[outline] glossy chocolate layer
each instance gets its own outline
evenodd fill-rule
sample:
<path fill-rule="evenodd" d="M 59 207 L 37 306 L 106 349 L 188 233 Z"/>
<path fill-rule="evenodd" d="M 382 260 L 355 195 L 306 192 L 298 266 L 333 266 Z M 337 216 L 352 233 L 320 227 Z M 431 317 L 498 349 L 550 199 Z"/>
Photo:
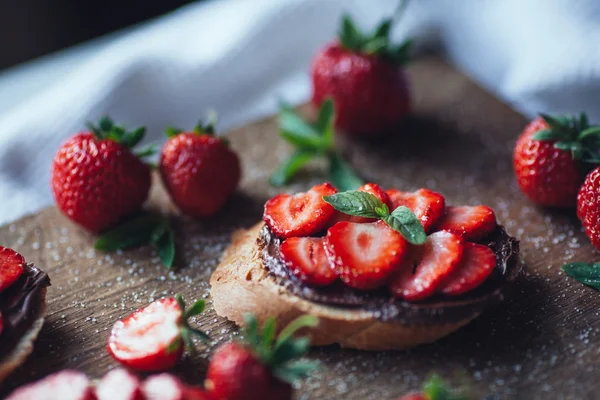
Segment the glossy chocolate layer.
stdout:
<path fill-rule="evenodd" d="M 12 285 L 6 290 L 0 293 L 0 312 L 2 315 L 4 327 L 0 336 L 0 362 L 7 353 L 13 349 L 23 335 L 31 326 L 38 316 L 41 305 L 40 293 L 42 289 L 50 285 L 50 280 L 47 274 L 36 267 L 32 264 L 27 264 L 21 277 Z"/>
<path fill-rule="evenodd" d="M 265 225 L 261 230 L 258 240 L 258 245 L 261 251 L 264 264 L 278 284 L 282 285 L 293 294 L 310 301 L 348 310 L 365 310 L 373 312 L 375 318 L 385 321 L 397 321 L 405 323 L 430 324 L 449 322 L 454 322 L 477 315 L 488 305 L 502 301 L 510 284 L 520 273 L 521 267 L 518 262 L 519 243 L 515 238 L 508 236 L 503 226 L 498 226 L 496 230 L 479 243 L 484 244 L 491 248 L 496 255 L 497 263 L 494 272 L 484 283 L 475 289 L 461 296 L 451 297 L 436 295 L 426 301 L 415 303 L 407 302 L 394 297 L 384 288 L 371 291 L 360 291 L 347 287 L 341 281 L 326 287 L 313 287 L 303 283 L 291 274 L 281 259 L 279 252 L 281 240 Z"/>

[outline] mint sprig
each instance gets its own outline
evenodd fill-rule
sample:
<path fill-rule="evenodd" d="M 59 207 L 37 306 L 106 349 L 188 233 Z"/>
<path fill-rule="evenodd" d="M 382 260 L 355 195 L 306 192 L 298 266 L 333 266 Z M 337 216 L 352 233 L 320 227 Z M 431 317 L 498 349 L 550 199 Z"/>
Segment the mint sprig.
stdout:
<path fill-rule="evenodd" d="M 600 290 L 600 263 L 593 263 L 575 262 L 564 265 L 562 268 L 569 276 L 586 285 L 596 290 Z"/>
<path fill-rule="evenodd" d="M 126 221 L 112 229 L 99 236 L 94 244 L 95 249 L 107 252 L 114 252 L 118 250 L 124 250 L 149 244 L 153 244 L 157 247 L 159 255 L 164 266 L 171 268 L 173 264 L 175 255 L 175 247 L 174 232 L 167 217 L 151 213 L 144 213 Z"/>
<path fill-rule="evenodd" d="M 380 56 L 397 65 L 404 65 L 410 61 L 410 54 L 414 40 L 409 39 L 398 45 L 394 45 L 391 40 L 390 35 L 393 23 L 397 21 L 404 11 L 407 1 L 403 0 L 400 3 L 396 11 L 394 18 L 386 18 L 370 33 L 363 32 L 354 22 L 350 16 L 344 15 L 342 18 L 340 30 L 338 35 L 340 42 L 345 49 L 362 54 Z"/>
<path fill-rule="evenodd" d="M 328 172 L 329 178 L 334 186 L 341 190 L 348 190 L 355 189 L 364 183 L 346 162 L 335 148 L 334 143 L 334 119 L 335 115 L 333 99 L 326 99 L 321 106 L 316 123 L 309 123 L 299 115 L 288 105 L 282 103 L 278 121 L 279 125 L 279 134 L 286 141 L 295 147 L 296 151 L 275 170 L 270 179 L 270 183 L 274 186 L 282 186 L 288 183 L 306 164 L 317 158 L 326 158 L 329 164 Z"/>
<path fill-rule="evenodd" d="M 574 160 L 579 160 L 583 162 L 596 164 L 600 163 L 600 126 L 590 125 L 586 114 L 582 113 L 577 117 L 572 115 L 558 116 L 558 117 L 545 114 L 540 114 L 541 118 L 550 126 L 537 132 L 532 136 L 532 140 L 549 141 L 555 141 L 553 145 L 556 149 L 570 151 Z"/>
<path fill-rule="evenodd" d="M 310 315 L 301 316 L 291 322 L 276 336 L 276 323 L 273 317 L 267 318 L 261 330 L 255 317 L 251 314 L 245 314 L 245 325 L 243 331 L 245 342 L 255 353 L 262 363 L 270 368 L 274 376 L 289 383 L 303 378 L 316 369 L 316 365 L 311 362 L 293 361 L 297 358 L 306 354 L 310 347 L 310 341 L 309 337 L 294 338 L 293 335 L 300 329 L 306 327 L 314 327 L 318 325 L 318 319 Z"/>
<path fill-rule="evenodd" d="M 427 237 L 422 225 L 416 216 L 409 208 L 402 206 L 395 209 L 390 213 L 388 206 L 375 196 L 367 192 L 353 191 L 347 191 L 329 196 L 323 196 L 324 201 L 333 206 L 336 210 L 348 215 L 370 218 L 381 219 L 393 229 L 401 233 L 404 238 L 409 242 L 416 245 L 425 244 Z"/>

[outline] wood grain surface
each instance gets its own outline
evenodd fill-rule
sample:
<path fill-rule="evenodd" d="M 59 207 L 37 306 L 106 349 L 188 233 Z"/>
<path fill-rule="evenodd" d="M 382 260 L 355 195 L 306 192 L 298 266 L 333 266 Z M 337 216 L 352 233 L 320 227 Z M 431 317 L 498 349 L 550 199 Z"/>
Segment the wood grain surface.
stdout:
<path fill-rule="evenodd" d="M 297 399 L 391 399 L 419 387 L 422 379 L 436 371 L 455 384 L 470 385 L 475 398 L 498 399 L 600 399 L 597 388 L 600 369 L 599 294 L 566 277 L 559 267 L 568 260 L 598 261 L 573 212 L 538 209 L 527 202 L 517 189 L 511 166 L 512 147 L 526 120 L 437 58 L 426 58 L 414 63 L 408 70 L 414 84 L 415 114 L 387 137 L 369 141 L 339 141 L 349 161 L 367 180 L 405 190 L 427 187 L 444 193 L 449 204 L 486 204 L 494 208 L 511 235 L 521 238 L 522 259 L 529 269 L 516 286 L 515 294 L 505 303 L 489 310 L 468 326 L 437 343 L 402 352 L 363 352 L 330 347 L 311 350 L 309 358 L 319 361 L 320 371 L 297 387 Z M 109 330 L 116 320 L 159 297 L 181 292 L 187 300 L 209 297 L 208 279 L 235 228 L 250 226 L 261 217 L 263 201 L 279 191 L 266 184 L 270 172 L 291 151 L 277 136 L 276 123 L 272 119 L 242 127 L 229 134 L 233 147 L 241 153 L 245 175 L 240 190 L 217 217 L 201 220 L 173 216 L 178 240 L 177 271 L 165 271 L 151 247 L 110 255 L 93 250 L 93 237 L 63 218 L 53 206 L 0 228 L 0 244 L 15 248 L 50 274 L 53 283 L 48 292 L 47 320 L 31 357 L 0 389 L 0 398 L 19 385 L 64 368 L 80 369 L 96 379 L 116 365 L 105 350 Z M 196 321 L 216 339 L 210 349 L 198 344 L 199 354 L 182 362 L 175 372 L 191 383 L 202 383 L 211 351 L 214 347 L 236 336 L 237 328 L 215 314 L 209 303 L 208 311 Z M 297 191 L 325 179 L 317 163 L 285 190 Z M 157 182 L 151 203 L 173 211 Z"/>

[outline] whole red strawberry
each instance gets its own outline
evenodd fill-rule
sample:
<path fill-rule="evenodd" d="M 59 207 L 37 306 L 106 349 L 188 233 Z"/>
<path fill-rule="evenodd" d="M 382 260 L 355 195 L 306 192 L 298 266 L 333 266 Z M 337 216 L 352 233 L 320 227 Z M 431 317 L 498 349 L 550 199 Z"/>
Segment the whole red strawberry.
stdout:
<path fill-rule="evenodd" d="M 173 201 L 182 212 L 190 216 L 199 217 L 211 216 L 220 210 L 237 187 L 241 176 L 241 169 L 239 159 L 236 153 L 231 150 L 227 142 L 214 136 L 214 126 L 210 123 L 206 125 L 199 124 L 194 131 L 182 132 L 172 128 L 167 131 L 168 140 L 162 149 L 160 161 L 160 170 L 163 181 Z"/>
<path fill-rule="evenodd" d="M 117 223 L 125 216 L 139 209 L 147 198 L 151 182 L 150 169 L 141 159 L 130 150 L 143 139 L 145 128 L 138 128 L 130 133 L 122 126 L 117 126 L 106 116 L 100 121 L 98 127 L 90 125 L 91 132 L 84 132 L 77 134 L 65 142 L 55 155 L 52 167 L 51 185 L 58 208 L 73 221 L 93 232 L 99 232 Z M 142 156 L 148 155 L 150 151 L 146 151 Z"/>
<path fill-rule="evenodd" d="M 517 141 L 513 156 L 513 165 L 518 184 L 522 192 L 533 202 L 542 206 L 557 207 L 571 207 L 575 205 L 578 191 L 584 177 L 589 162 L 597 163 L 599 158 L 598 147 L 598 139 L 599 127 L 589 125 L 586 115 L 582 113 L 578 119 L 571 116 L 563 117 L 555 117 L 544 115 L 534 120 L 526 127 Z"/>
<path fill-rule="evenodd" d="M 579 191 L 577 198 L 577 215 L 583 226 L 587 235 L 595 248 L 600 249 L 600 201 L 599 197 L 600 193 L 600 166 L 589 173 Z"/>
<path fill-rule="evenodd" d="M 228 343 L 217 349 L 210 362 L 207 373 L 206 387 L 212 397 L 217 400 L 251 400 L 255 399 L 288 400 L 292 399 L 292 391 L 291 382 L 304 376 L 314 367 L 310 364 L 304 363 L 292 363 L 293 359 L 301 356 L 309 349 L 310 341 L 306 338 L 293 339 L 292 334 L 302 327 L 315 326 L 317 322 L 316 318 L 311 316 L 304 316 L 293 321 L 281 331 L 279 337 L 275 338 L 276 327 L 274 318 L 267 319 L 261 333 L 253 316 L 247 315 L 244 335 L 246 342 L 240 343 Z"/>
<path fill-rule="evenodd" d="M 326 46 L 317 53 L 313 61 L 311 71 L 313 91 L 312 102 L 317 106 L 330 97 L 334 99 L 336 116 L 336 127 L 348 134 L 357 135 L 367 135 L 385 132 L 395 127 L 410 110 L 410 97 L 408 79 L 402 67 L 407 62 L 411 41 L 407 41 L 396 47 L 390 45 L 389 35 L 392 24 L 391 18 L 383 21 L 372 34 L 366 34 L 360 31 L 349 17 L 344 16 L 338 40 Z"/>

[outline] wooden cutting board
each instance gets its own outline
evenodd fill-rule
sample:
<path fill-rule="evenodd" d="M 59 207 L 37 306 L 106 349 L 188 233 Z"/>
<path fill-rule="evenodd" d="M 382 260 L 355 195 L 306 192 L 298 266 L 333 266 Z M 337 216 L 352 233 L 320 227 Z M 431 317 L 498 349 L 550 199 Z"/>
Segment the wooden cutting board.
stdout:
<path fill-rule="evenodd" d="M 511 235 L 521 238 L 522 257 L 529 270 L 516 286 L 514 296 L 446 339 L 405 352 L 361 352 L 333 346 L 311 350 L 310 358 L 319 361 L 321 370 L 298 387 L 297 399 L 392 399 L 419 386 L 423 378 L 436 371 L 455 384 L 470 384 L 476 399 L 598 399 L 596 387 L 600 371 L 600 294 L 568 278 L 559 270 L 563 263 L 576 260 L 595 261 L 599 259 L 583 233 L 574 213 L 539 209 L 527 202 L 518 190 L 512 174 L 511 155 L 515 139 L 527 121 L 438 58 L 426 58 L 414 63 L 408 70 L 414 84 L 415 113 L 394 135 L 369 142 L 340 141 L 348 160 L 367 180 L 406 190 L 427 187 L 444 193 L 449 204 L 486 204 L 494 208 Z M 240 190 L 219 216 L 203 220 L 174 216 L 178 242 L 177 272 L 166 271 L 150 247 L 107 256 L 93 249 L 93 237 L 71 223 L 52 207 L 0 228 L 0 244 L 14 248 L 51 274 L 52 286 L 48 292 L 47 320 L 31 357 L 0 389 L 0 398 L 15 387 L 64 368 L 77 368 L 96 378 L 117 365 L 105 351 L 109 331 L 116 320 L 161 296 L 182 293 L 186 299 L 209 298 L 208 279 L 235 228 L 250 226 L 261 217 L 263 201 L 279 191 L 267 185 L 267 177 L 290 150 L 278 137 L 274 118 L 239 128 L 229 134 L 234 148 L 241 153 L 245 175 Z M 216 346 L 237 336 L 237 327 L 216 315 L 209 304 L 208 311 L 197 323 L 214 337 Z M 191 383 L 202 383 L 212 349 L 199 346 L 198 355 L 182 363 L 175 372 Z M 286 189 L 296 192 L 324 179 L 317 163 Z M 173 210 L 158 183 L 154 185 L 153 204 Z"/>

